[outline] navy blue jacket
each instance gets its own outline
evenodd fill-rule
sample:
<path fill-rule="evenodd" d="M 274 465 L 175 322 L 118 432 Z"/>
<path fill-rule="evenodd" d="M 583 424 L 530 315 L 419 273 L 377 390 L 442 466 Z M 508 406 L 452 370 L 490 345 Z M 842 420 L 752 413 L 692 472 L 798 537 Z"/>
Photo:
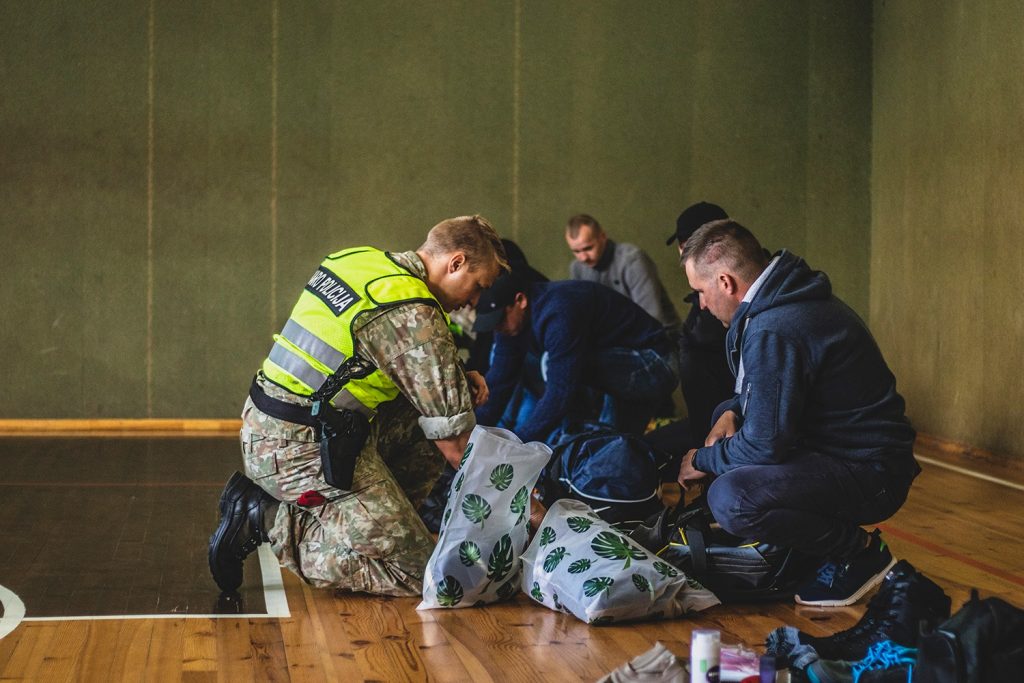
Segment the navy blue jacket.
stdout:
<path fill-rule="evenodd" d="M 478 422 L 485 425 L 496 424 L 519 379 L 526 354 L 531 351 L 539 356 L 547 351 L 547 375 L 545 391 L 526 422 L 528 426 L 517 435 L 525 441 L 542 440 L 555 429 L 566 415 L 589 354 L 593 351 L 612 348 L 644 349 L 664 347 L 667 343 L 666 332 L 660 323 L 627 297 L 599 283 L 584 281 L 533 283 L 529 286 L 527 316 L 524 330 L 515 338 L 497 333 L 492 364 L 486 376 L 491 398 L 476 411 Z"/>
<path fill-rule="evenodd" d="M 826 274 L 811 270 L 802 259 L 784 250 L 752 301 L 741 304 L 732 319 L 725 342 L 730 365 L 735 376 L 742 365 L 741 385 L 731 407 L 743 420 L 736 434 L 711 446 L 698 449 L 693 461 L 697 470 L 720 474 L 744 465 L 781 463 L 794 451 L 814 452 L 846 459 L 882 462 L 911 476 L 918 470 L 911 454 L 915 433 L 905 415 L 905 403 L 895 387 L 895 379 L 866 325 L 853 310 L 833 295 Z"/>

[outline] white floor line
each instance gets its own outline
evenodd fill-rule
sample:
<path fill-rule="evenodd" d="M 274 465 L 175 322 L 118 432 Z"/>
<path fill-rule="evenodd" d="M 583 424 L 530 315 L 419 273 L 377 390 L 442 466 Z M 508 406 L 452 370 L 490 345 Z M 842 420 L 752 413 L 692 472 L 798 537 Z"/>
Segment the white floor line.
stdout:
<path fill-rule="evenodd" d="M 269 542 L 258 546 L 258 554 L 261 570 L 267 616 L 271 617 L 286 618 L 291 616 L 287 601 L 279 562 L 271 550 Z"/>
<path fill-rule="evenodd" d="M 19 597 L 4 586 L 0 585 L 0 604 L 3 608 L 3 615 L 0 619 L 0 640 L 15 629 L 23 619 L 25 614 L 25 606 Z"/>
<path fill-rule="evenodd" d="M 264 590 L 264 596 L 267 613 L 219 614 L 207 614 L 185 613 L 118 615 L 33 617 L 24 618 L 24 604 L 12 593 L 0 585 L 0 599 L 5 607 L 4 617 L 0 619 L 0 639 L 21 621 L 32 622 L 59 621 L 107 620 L 161 619 L 192 619 L 287 618 L 291 616 L 284 587 L 279 563 L 267 543 L 258 548 L 258 558 Z M 9 614 L 11 623 L 8 628 Z"/>
<path fill-rule="evenodd" d="M 145 614 L 121 615 L 73 616 L 27 617 L 23 621 L 28 622 L 69 621 L 131 620 L 148 619 L 236 619 L 245 618 L 249 619 L 272 618 L 278 618 L 273 615 L 265 614 L 251 614 L 247 613 L 237 614 L 219 614 L 171 613 L 169 614 Z"/>
<path fill-rule="evenodd" d="M 918 461 L 946 469 L 975 478 L 994 483 L 1021 491 L 1024 491 L 1024 485 L 989 475 L 977 472 L 920 455 L 915 453 L 915 456 Z"/>

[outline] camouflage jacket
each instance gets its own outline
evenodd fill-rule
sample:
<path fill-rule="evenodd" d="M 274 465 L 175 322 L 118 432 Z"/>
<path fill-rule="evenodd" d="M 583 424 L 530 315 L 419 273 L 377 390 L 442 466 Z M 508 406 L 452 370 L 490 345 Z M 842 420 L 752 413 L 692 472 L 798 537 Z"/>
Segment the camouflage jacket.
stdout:
<path fill-rule="evenodd" d="M 470 389 L 461 363 L 458 358 L 456 346 L 443 314 L 437 307 L 418 303 L 409 303 L 362 316 L 354 323 L 355 352 L 370 361 L 389 377 L 420 413 L 419 423 L 427 439 L 436 440 L 452 437 L 472 429 L 476 425 Z M 426 269 L 420 257 L 413 251 L 390 254 L 393 259 L 422 279 L 426 279 Z"/>

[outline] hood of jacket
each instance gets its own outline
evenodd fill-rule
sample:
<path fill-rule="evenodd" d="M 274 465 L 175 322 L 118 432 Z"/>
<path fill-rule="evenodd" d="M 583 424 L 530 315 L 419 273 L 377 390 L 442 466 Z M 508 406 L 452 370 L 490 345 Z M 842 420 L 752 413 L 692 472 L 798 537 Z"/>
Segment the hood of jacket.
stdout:
<path fill-rule="evenodd" d="M 751 301 L 742 303 L 734 314 L 728 330 L 726 341 L 730 365 L 735 375 L 738 368 L 740 348 L 744 331 L 753 318 L 765 312 L 798 302 L 829 299 L 832 295 L 831 282 L 824 272 L 812 270 L 803 259 L 786 250 L 781 250 L 778 255 L 777 260 Z"/>

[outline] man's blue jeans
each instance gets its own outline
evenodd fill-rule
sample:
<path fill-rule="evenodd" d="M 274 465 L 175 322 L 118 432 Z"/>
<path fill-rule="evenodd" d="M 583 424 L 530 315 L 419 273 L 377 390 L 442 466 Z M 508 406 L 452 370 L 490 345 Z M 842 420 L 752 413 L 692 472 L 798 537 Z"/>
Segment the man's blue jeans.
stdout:
<path fill-rule="evenodd" d="M 875 524 L 891 517 L 904 503 L 911 483 L 919 468 L 910 454 L 893 456 L 892 465 L 849 460 L 812 453 L 799 453 L 780 464 L 742 466 L 717 477 L 708 490 L 708 502 L 716 520 L 727 532 L 740 537 L 795 548 L 809 554 L 841 560 L 851 557 L 863 546 L 866 536 L 860 525 Z"/>
<path fill-rule="evenodd" d="M 678 364 L 676 351 L 662 352 L 651 349 L 610 348 L 593 353 L 586 360 L 581 379 L 586 384 L 600 391 L 604 396 L 600 422 L 615 426 L 619 431 L 637 434 L 642 434 L 649 420 L 671 395 L 678 383 Z"/>

